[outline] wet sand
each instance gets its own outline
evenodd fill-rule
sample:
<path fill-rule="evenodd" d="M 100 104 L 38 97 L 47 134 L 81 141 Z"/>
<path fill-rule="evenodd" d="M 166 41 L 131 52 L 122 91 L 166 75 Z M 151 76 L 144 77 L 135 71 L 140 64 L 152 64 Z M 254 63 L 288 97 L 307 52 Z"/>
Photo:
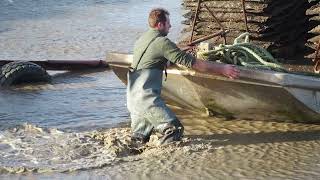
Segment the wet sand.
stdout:
<path fill-rule="evenodd" d="M 15 132 L 25 137 L 21 139 L 27 146 L 39 145 L 40 140 L 34 141 L 30 138 L 49 136 L 51 140 L 42 145 L 52 146 L 53 149 L 34 150 L 38 153 L 53 158 L 33 157 L 43 163 L 35 165 L 29 162 L 28 157 L 32 157 L 32 153 L 24 152 L 25 161 L 29 166 L 10 168 L 1 167 L 2 177 L 9 178 L 20 178 L 25 179 L 33 177 L 43 179 L 47 177 L 68 179 L 81 178 L 87 179 L 91 177 L 96 178 L 125 179 L 241 179 L 316 179 L 320 176 L 319 163 L 320 156 L 318 152 L 320 148 L 320 125 L 315 124 L 287 123 L 239 120 L 227 120 L 210 117 L 203 117 L 192 114 L 187 114 L 180 110 L 176 110 L 186 129 L 185 136 L 182 141 L 163 146 L 158 146 L 157 136 L 153 135 L 150 142 L 138 152 L 130 146 L 130 128 L 125 123 L 123 127 L 78 133 L 66 133 L 53 130 L 46 130 L 32 126 L 25 126 L 13 133 L 16 138 Z M 59 151 L 58 144 L 64 145 Z M 2 139 L 8 135 L 2 135 Z M 21 175 L 11 175 L 17 173 Z M 14 146 L 19 145 L 21 141 Z"/>
<path fill-rule="evenodd" d="M 165 177 L 171 179 L 317 179 L 320 174 L 319 167 L 320 129 L 320 125 L 313 125 L 290 123 L 268 122 L 256 121 L 236 120 L 228 121 L 221 119 L 202 117 L 196 117 L 196 115 L 183 115 L 179 115 L 186 127 L 186 135 L 182 142 L 167 146 L 151 148 L 146 150 L 136 159 L 132 159 L 118 165 L 107 167 L 105 172 L 109 172 L 110 176 L 116 179 L 131 177 L 130 174 L 139 179 L 162 179 Z"/>

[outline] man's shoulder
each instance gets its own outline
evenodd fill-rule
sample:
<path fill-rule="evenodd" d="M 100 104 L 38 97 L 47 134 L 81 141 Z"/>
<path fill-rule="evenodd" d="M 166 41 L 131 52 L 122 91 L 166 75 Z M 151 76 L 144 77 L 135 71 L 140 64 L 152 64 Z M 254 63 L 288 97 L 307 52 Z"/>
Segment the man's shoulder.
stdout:
<path fill-rule="evenodd" d="M 171 41 L 168 37 L 164 36 L 158 36 L 160 37 L 156 37 L 158 38 L 156 39 L 158 43 L 165 44 L 163 45 L 168 44 L 173 44 L 175 43 Z"/>
<path fill-rule="evenodd" d="M 166 36 L 159 36 L 157 39 L 160 41 L 172 41 Z"/>
<path fill-rule="evenodd" d="M 140 47 L 142 45 L 147 41 L 148 37 L 148 32 L 144 32 L 144 33 L 140 35 L 136 41 L 135 40 L 134 47 L 137 48 L 135 47 Z"/>
<path fill-rule="evenodd" d="M 153 39 L 153 37 L 157 36 L 158 35 L 153 32 L 149 30 L 145 32 L 140 35 L 140 37 L 136 40 L 136 44 L 142 43 L 142 44 L 146 42 L 148 42 L 148 40 Z"/>

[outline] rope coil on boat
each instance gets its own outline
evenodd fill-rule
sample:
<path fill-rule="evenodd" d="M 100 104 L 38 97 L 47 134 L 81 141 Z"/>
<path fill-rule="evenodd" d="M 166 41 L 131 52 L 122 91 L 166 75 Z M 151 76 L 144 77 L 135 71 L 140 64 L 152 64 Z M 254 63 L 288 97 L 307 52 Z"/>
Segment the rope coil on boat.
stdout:
<path fill-rule="evenodd" d="M 198 55 L 200 58 L 211 61 L 216 61 L 218 60 L 224 63 L 244 66 L 254 68 L 273 70 L 284 72 L 287 72 L 284 67 L 282 67 L 279 63 L 268 51 L 263 48 L 249 42 L 249 34 L 250 33 L 246 32 L 237 37 L 232 45 L 226 45 L 220 44 L 219 46 L 215 46 L 213 50 L 210 50 L 206 52 L 199 52 Z"/>

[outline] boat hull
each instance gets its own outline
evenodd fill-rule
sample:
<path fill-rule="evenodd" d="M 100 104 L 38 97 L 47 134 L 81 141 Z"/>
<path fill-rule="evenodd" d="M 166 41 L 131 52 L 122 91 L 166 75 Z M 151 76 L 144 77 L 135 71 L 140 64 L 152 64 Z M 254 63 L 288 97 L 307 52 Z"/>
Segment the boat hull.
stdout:
<path fill-rule="evenodd" d="M 234 80 L 211 74 L 198 73 L 194 71 L 183 69 L 177 66 L 168 69 L 168 76 L 166 81 L 163 81 L 163 86 L 162 95 L 168 104 L 174 104 L 191 111 L 214 116 L 224 117 L 230 119 L 234 118 L 256 120 L 262 120 L 288 122 L 320 122 L 319 106 L 320 98 L 320 89 L 317 84 L 309 84 L 312 83 L 320 83 L 318 79 L 314 78 L 270 71 L 266 71 L 250 70 L 240 67 L 241 71 L 240 79 Z M 126 75 L 130 61 L 131 56 L 123 55 L 116 56 L 111 54 L 108 59 L 108 63 L 118 77 L 126 84 Z"/>

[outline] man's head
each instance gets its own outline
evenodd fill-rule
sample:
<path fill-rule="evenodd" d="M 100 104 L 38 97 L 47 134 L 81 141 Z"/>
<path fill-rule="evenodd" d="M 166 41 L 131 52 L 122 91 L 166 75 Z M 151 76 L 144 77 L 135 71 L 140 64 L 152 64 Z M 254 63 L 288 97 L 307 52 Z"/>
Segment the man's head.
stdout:
<path fill-rule="evenodd" d="M 171 27 L 169 16 L 170 15 L 168 11 L 162 8 L 155 8 L 157 9 L 152 9 L 150 13 L 149 12 L 149 17 L 148 22 L 149 20 L 149 26 L 152 28 L 158 29 L 160 31 L 165 35 L 167 35 L 169 32 L 169 30 Z"/>

